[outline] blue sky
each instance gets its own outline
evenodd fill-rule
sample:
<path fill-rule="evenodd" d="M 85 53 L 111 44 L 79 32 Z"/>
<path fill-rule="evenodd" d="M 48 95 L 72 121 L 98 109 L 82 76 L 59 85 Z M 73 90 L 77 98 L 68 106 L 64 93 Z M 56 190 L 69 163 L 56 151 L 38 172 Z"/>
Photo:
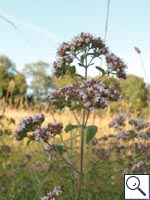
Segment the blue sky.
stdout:
<path fill-rule="evenodd" d="M 104 37 L 107 6 L 107 0 L 77 0 L 73 1 L 69 0 L 37 0 L 0 0 L 0 14 L 12 21 L 25 36 L 30 43 L 32 48 L 27 44 L 22 36 L 9 24 L 0 17 L 0 54 L 5 54 L 16 64 L 17 68 L 21 70 L 26 63 L 36 62 L 38 60 L 43 60 L 49 63 L 53 62 L 55 58 L 57 46 L 64 41 L 69 41 L 74 36 L 82 32 L 90 32 L 97 36 Z M 150 28 L 149 24 L 150 16 L 150 1 L 146 0 L 139 1 L 131 0 L 126 0 L 122 1 L 118 0 L 110 0 L 109 22 L 106 43 L 112 51 L 126 62 L 128 66 L 127 72 L 133 74 L 143 77 L 145 77 L 139 56 L 134 50 L 134 46 L 138 46 L 141 50 L 147 76 L 149 83 L 150 83 L 150 60 L 149 51 L 150 53 Z M 94 69 L 92 75 L 96 75 Z"/>

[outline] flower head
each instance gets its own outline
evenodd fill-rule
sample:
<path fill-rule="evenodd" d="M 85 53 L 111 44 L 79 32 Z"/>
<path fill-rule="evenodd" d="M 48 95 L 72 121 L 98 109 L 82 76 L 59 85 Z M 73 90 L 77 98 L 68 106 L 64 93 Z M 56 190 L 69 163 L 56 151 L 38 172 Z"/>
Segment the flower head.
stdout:
<path fill-rule="evenodd" d="M 27 132 L 34 131 L 37 127 L 41 125 L 45 119 L 45 117 L 43 113 L 38 113 L 40 114 L 35 114 L 32 116 L 27 116 L 20 119 L 20 122 L 17 128 L 14 133 L 14 135 L 16 138 L 16 140 L 21 140 L 25 137 L 27 137 Z"/>
<path fill-rule="evenodd" d="M 58 186 L 56 187 L 45 196 L 40 199 L 42 200 L 56 200 L 56 199 L 62 192 L 61 188 L 62 187 Z"/>
<path fill-rule="evenodd" d="M 110 88 L 106 87 L 104 83 L 102 81 L 96 80 L 90 79 L 92 80 L 88 80 L 81 82 L 83 83 L 78 83 L 68 86 L 66 86 L 62 88 L 60 88 L 48 95 L 48 97 L 49 101 L 53 108 L 55 110 L 64 108 L 65 106 L 71 108 L 72 106 L 80 104 L 81 105 L 86 108 L 86 109 L 91 110 L 94 108 L 101 109 L 103 109 L 108 106 L 109 99 L 110 100 L 112 100 L 117 101 L 120 97 L 117 92 L 114 88 Z"/>
<path fill-rule="evenodd" d="M 101 58 L 101 56 L 104 56 L 106 61 L 107 66 L 108 69 L 103 71 L 104 74 L 115 74 L 120 78 L 126 78 L 125 68 L 126 69 L 127 68 L 123 61 L 113 53 L 110 53 L 104 42 L 100 37 L 96 37 L 89 33 L 83 33 L 83 32 L 78 35 L 74 37 L 71 41 L 67 42 L 63 42 L 59 47 L 57 51 L 57 58 L 53 65 L 55 70 L 55 75 L 56 77 L 60 77 L 66 74 L 70 74 L 71 76 L 75 74 L 76 74 L 76 67 L 74 70 L 74 63 L 78 62 L 78 66 L 81 67 L 87 68 L 91 66 L 92 65 L 91 60 L 93 63 L 95 58 Z M 90 61 L 88 62 L 88 57 Z M 87 62 L 84 61 L 87 60 Z"/>
<path fill-rule="evenodd" d="M 48 141 L 51 137 L 57 134 L 60 134 L 62 130 L 63 126 L 62 123 L 49 123 L 48 125 L 41 128 L 37 128 L 29 137 L 30 140 L 35 140 L 40 142 L 44 142 Z"/>
<path fill-rule="evenodd" d="M 114 54 L 112 53 L 107 53 L 106 56 L 106 61 L 108 65 L 108 73 L 116 73 L 119 79 L 120 78 L 125 79 L 126 77 L 125 69 L 127 68 L 127 67 L 123 61 L 118 57 Z"/>

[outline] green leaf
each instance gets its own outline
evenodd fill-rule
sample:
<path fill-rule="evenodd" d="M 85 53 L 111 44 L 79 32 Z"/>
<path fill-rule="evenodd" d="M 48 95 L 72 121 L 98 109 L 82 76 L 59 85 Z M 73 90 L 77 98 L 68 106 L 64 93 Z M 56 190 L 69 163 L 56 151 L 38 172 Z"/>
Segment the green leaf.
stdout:
<path fill-rule="evenodd" d="M 84 64 L 80 63 L 78 63 L 78 65 L 84 67 Z"/>
<path fill-rule="evenodd" d="M 83 76 L 79 74 L 77 74 L 73 75 L 81 78 L 84 79 L 84 77 Z"/>
<path fill-rule="evenodd" d="M 61 145 L 56 144 L 55 149 L 55 151 L 62 155 L 65 151 L 65 147 Z"/>
<path fill-rule="evenodd" d="M 94 65 L 96 63 L 91 63 L 90 66 Z"/>
<path fill-rule="evenodd" d="M 98 66 L 96 66 L 96 70 L 97 68 L 102 74 L 103 75 L 107 74 L 106 73 L 104 69 Z"/>
<path fill-rule="evenodd" d="M 79 125 L 75 125 L 69 124 L 65 127 L 64 131 L 65 129 L 66 133 L 67 133 L 72 130 L 79 127 L 77 126 Z"/>
<path fill-rule="evenodd" d="M 84 64 L 85 55 L 81 55 L 80 59 L 82 64 Z"/>
<path fill-rule="evenodd" d="M 87 127 L 85 132 L 86 134 L 86 143 L 89 143 L 91 139 L 95 136 L 98 130 L 97 126 L 92 125 Z"/>
<path fill-rule="evenodd" d="M 30 140 L 28 140 L 26 144 L 28 147 L 31 141 L 32 140 Z"/>
<path fill-rule="evenodd" d="M 73 110 L 80 109 L 84 108 L 84 109 L 88 110 L 86 107 L 80 104 L 78 104 L 76 105 L 71 107 L 70 109 Z"/>
<path fill-rule="evenodd" d="M 70 69 L 70 74 L 73 75 L 74 75 L 76 71 L 76 67 L 74 66 L 73 65 Z"/>

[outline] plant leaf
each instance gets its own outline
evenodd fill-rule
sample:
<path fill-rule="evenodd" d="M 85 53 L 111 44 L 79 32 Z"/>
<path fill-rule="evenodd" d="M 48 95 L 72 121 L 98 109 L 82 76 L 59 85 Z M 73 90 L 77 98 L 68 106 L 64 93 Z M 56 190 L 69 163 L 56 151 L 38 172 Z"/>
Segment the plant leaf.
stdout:
<path fill-rule="evenodd" d="M 80 63 L 78 63 L 78 65 L 84 67 L 84 64 Z"/>
<path fill-rule="evenodd" d="M 75 125 L 69 124 L 65 127 L 64 131 L 65 129 L 66 133 L 67 133 L 72 130 L 79 127 L 77 126 L 79 125 Z"/>
<path fill-rule="evenodd" d="M 65 147 L 61 145 L 56 144 L 55 149 L 55 151 L 62 155 L 65 151 Z"/>
<path fill-rule="evenodd" d="M 84 79 L 84 77 L 83 76 L 79 74 L 77 74 L 73 75 L 81 78 Z"/>
<path fill-rule="evenodd" d="M 80 109 L 84 108 L 84 109 L 88 110 L 86 107 L 80 104 L 78 104 L 76 105 L 71 107 L 70 109 L 73 110 Z"/>
<path fill-rule="evenodd" d="M 98 66 L 96 66 L 96 70 L 97 68 L 102 74 L 103 75 L 107 74 L 106 73 L 104 69 Z"/>
<path fill-rule="evenodd" d="M 85 55 L 81 55 L 80 58 L 82 64 L 84 64 Z"/>
<path fill-rule="evenodd" d="M 74 66 L 73 65 L 70 69 L 70 74 L 73 75 L 74 75 L 76 71 L 76 67 Z"/>
<path fill-rule="evenodd" d="M 28 147 L 31 141 L 32 140 L 30 140 L 28 140 L 26 144 Z"/>
<path fill-rule="evenodd" d="M 92 125 L 87 127 L 85 132 L 86 134 L 86 143 L 89 143 L 91 139 L 95 136 L 98 130 L 97 126 Z"/>

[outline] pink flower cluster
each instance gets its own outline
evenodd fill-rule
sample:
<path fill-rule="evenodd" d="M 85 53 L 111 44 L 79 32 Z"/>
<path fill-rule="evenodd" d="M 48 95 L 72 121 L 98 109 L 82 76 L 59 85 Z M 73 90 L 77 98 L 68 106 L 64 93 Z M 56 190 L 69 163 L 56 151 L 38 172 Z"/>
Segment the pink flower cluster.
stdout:
<path fill-rule="evenodd" d="M 118 129 L 121 127 L 124 127 L 126 125 L 125 122 L 128 118 L 127 115 L 123 114 L 120 114 L 116 116 L 116 118 L 109 123 L 109 127 L 112 127 Z"/>
<path fill-rule="evenodd" d="M 61 188 L 62 187 L 58 186 L 56 187 L 45 196 L 40 199 L 42 200 L 56 200 L 56 199 L 62 192 Z"/>
<path fill-rule="evenodd" d="M 116 137 L 118 140 L 123 139 L 121 140 L 129 141 L 129 140 L 134 138 L 138 136 L 136 132 L 134 131 L 136 130 L 131 130 L 133 129 L 127 131 L 125 130 L 121 130 L 117 133 Z"/>
<path fill-rule="evenodd" d="M 40 127 L 42 123 L 45 119 L 45 118 L 44 114 L 40 113 L 41 114 L 35 114 L 32 116 L 27 116 L 21 119 L 20 118 L 20 122 L 17 128 L 14 133 L 14 135 L 16 139 L 17 140 L 21 140 L 25 137 L 27 137 L 27 132 L 29 132 L 33 131 L 38 127 Z"/>
<path fill-rule="evenodd" d="M 134 125 L 135 129 L 140 130 L 145 128 L 150 127 L 150 122 L 146 121 L 147 120 L 140 119 L 130 118 L 129 121 L 130 124 L 133 125 Z"/>
<path fill-rule="evenodd" d="M 143 154 L 141 153 L 145 154 L 145 153 L 149 154 L 150 152 L 150 143 L 142 142 L 137 142 L 133 143 L 133 145 L 131 147 L 131 152 L 135 154 L 136 153 Z"/>
<path fill-rule="evenodd" d="M 138 134 L 138 136 L 146 140 L 150 138 L 150 131 L 148 130 L 144 131 L 143 131 Z"/>
<path fill-rule="evenodd" d="M 19 124 L 17 128 L 14 133 L 16 140 L 21 140 L 25 137 L 27 137 L 31 140 L 35 140 L 41 142 L 45 142 L 49 140 L 51 136 L 55 136 L 56 134 L 60 134 L 62 130 L 63 126 L 62 123 L 48 123 L 48 125 L 43 127 L 41 127 L 41 125 L 45 119 L 45 117 L 41 112 L 40 114 L 36 114 L 32 116 L 28 116 L 21 119 Z M 32 135 L 27 135 L 28 132 L 32 132 Z"/>
<path fill-rule="evenodd" d="M 150 163 L 143 161 L 141 161 L 137 163 L 132 167 L 131 171 L 133 172 L 140 171 L 141 168 L 143 172 L 143 170 L 147 165 L 149 168 L 150 164 Z"/>
<path fill-rule="evenodd" d="M 58 58 L 55 62 L 54 60 L 53 66 L 55 70 L 55 75 L 56 77 L 60 77 L 62 75 L 67 74 L 67 73 L 71 68 L 71 63 L 73 62 L 74 58 L 74 56 L 72 55 L 68 55 L 66 56 Z"/>
<path fill-rule="evenodd" d="M 104 42 L 98 37 L 94 37 L 92 34 L 88 33 L 83 33 L 83 32 L 73 38 L 70 42 L 66 43 L 67 42 L 62 43 L 58 49 L 57 54 L 60 56 L 66 56 L 72 54 L 72 55 L 76 55 L 76 51 L 77 52 L 84 49 L 85 50 L 90 48 L 94 48 L 95 52 L 96 52 L 100 55 L 101 54 L 107 53 L 107 48 L 105 46 Z"/>
<path fill-rule="evenodd" d="M 48 141 L 51 137 L 52 136 L 57 135 L 55 134 L 60 134 L 62 130 L 63 126 L 62 123 L 49 123 L 48 125 L 41 128 L 37 128 L 29 137 L 30 140 L 35 140 L 40 142 L 44 142 Z"/>
<path fill-rule="evenodd" d="M 109 100 L 113 100 L 117 101 L 121 98 L 120 97 L 117 92 L 114 88 L 110 88 L 106 87 L 102 81 L 96 80 L 89 80 L 85 81 L 81 82 L 83 83 L 78 83 L 55 90 L 56 91 L 48 95 L 48 98 L 50 103 L 54 109 L 61 109 L 65 107 L 66 106 L 70 108 L 73 106 L 78 104 L 83 106 L 87 109 L 90 110 L 94 108 L 103 109 L 106 107 L 107 107 L 108 103 Z"/>
<path fill-rule="evenodd" d="M 97 157 L 101 159 L 99 160 L 105 160 L 109 159 L 110 153 L 109 155 L 109 150 L 106 149 L 102 147 L 99 146 L 95 148 L 94 152 Z"/>
<path fill-rule="evenodd" d="M 89 60 L 89 63 L 84 62 L 85 58 L 89 57 L 92 62 L 94 58 L 96 58 L 101 56 L 105 56 L 106 64 L 108 65 L 107 69 L 108 68 L 105 72 L 105 73 L 110 74 L 115 74 L 120 78 L 121 78 L 125 79 L 126 77 L 125 69 L 127 68 L 123 61 L 118 57 L 111 53 L 109 51 L 100 37 L 94 37 L 92 34 L 88 33 L 81 33 L 75 37 L 69 42 L 63 42 L 58 49 L 57 54 L 57 59 L 54 63 L 53 65 L 55 70 L 55 74 L 57 78 L 65 74 L 67 74 L 71 72 L 71 67 L 73 66 L 73 62 L 76 60 L 78 62 L 79 66 L 86 68 L 90 66 L 91 66 L 91 62 Z M 83 60 L 81 58 L 82 56 Z"/>
<path fill-rule="evenodd" d="M 114 54 L 113 53 L 110 53 L 106 54 L 106 61 L 108 65 L 108 71 L 107 69 L 108 74 L 111 73 L 109 74 L 114 73 L 116 73 L 118 78 L 126 79 L 124 78 L 126 78 L 126 74 L 125 70 L 127 67 L 123 61 L 118 57 Z"/>
<path fill-rule="evenodd" d="M 117 129 L 122 130 L 122 128 L 126 126 L 126 122 L 127 120 L 128 124 L 132 125 L 134 127 L 129 131 L 132 132 L 136 132 L 141 130 L 143 129 L 145 130 L 141 132 L 137 135 L 140 137 L 147 139 L 150 137 L 150 132 L 148 128 L 150 127 L 150 122 L 146 120 L 142 119 L 131 118 L 126 115 L 122 114 L 118 115 L 117 114 L 116 118 L 109 123 L 109 127 L 112 127 Z M 124 133 L 127 131 L 123 130 Z M 126 135 L 122 133 L 120 133 L 123 135 Z"/>
<path fill-rule="evenodd" d="M 150 170 L 150 163 L 145 161 L 139 161 L 138 163 L 134 164 L 132 168 L 130 169 L 126 168 L 124 171 L 124 174 L 127 174 L 132 173 L 130 174 L 134 173 L 138 173 L 149 174 Z"/>
<path fill-rule="evenodd" d="M 117 142 L 112 142 L 111 144 L 110 142 L 109 149 L 109 150 L 111 154 L 114 150 L 116 153 L 123 154 L 124 154 L 126 150 L 125 146 Z"/>

